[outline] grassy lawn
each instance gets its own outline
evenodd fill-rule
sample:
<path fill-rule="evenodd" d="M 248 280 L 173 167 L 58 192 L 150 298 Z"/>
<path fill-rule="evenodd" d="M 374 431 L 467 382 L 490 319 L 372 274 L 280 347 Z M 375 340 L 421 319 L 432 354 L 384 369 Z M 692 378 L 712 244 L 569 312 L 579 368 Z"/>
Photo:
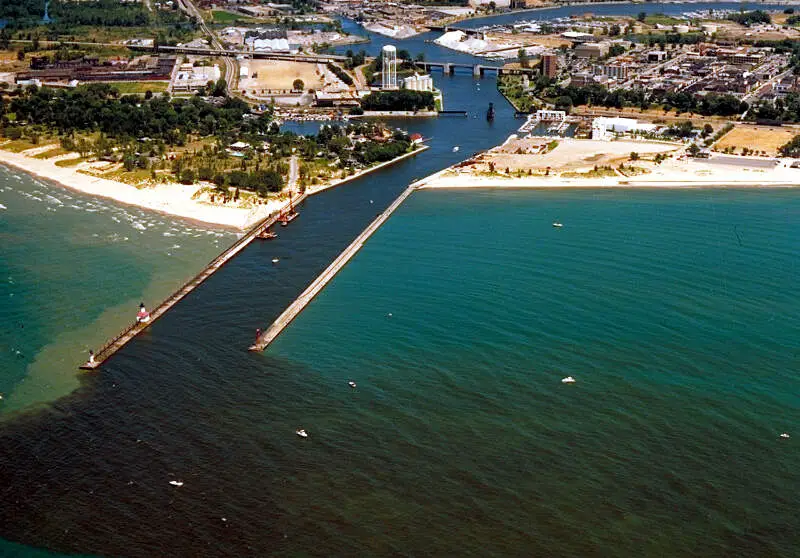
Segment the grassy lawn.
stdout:
<path fill-rule="evenodd" d="M 212 22 L 216 24 L 227 25 L 235 23 L 250 23 L 258 21 L 254 18 L 242 14 L 238 14 L 222 10 L 212 10 Z"/>
<path fill-rule="evenodd" d="M 45 151 L 34 156 L 34 158 L 41 159 L 47 159 L 58 156 L 64 155 L 71 152 L 62 147 L 54 145 L 52 149 Z"/>
<path fill-rule="evenodd" d="M 19 153 L 26 150 L 38 146 L 26 140 L 20 139 L 18 140 L 13 140 L 1 145 L 0 146 L 4 150 Z"/>
<path fill-rule="evenodd" d="M 645 23 L 649 25 L 655 25 L 659 24 L 664 25 L 673 25 L 682 23 L 687 24 L 686 20 L 684 20 L 665 15 L 666 14 L 651 14 L 646 17 Z"/>
<path fill-rule="evenodd" d="M 77 166 L 79 164 L 88 160 L 90 158 L 78 157 L 73 158 L 65 159 L 55 162 L 55 165 L 59 167 L 66 168 Z"/>
<path fill-rule="evenodd" d="M 109 84 L 118 90 L 122 94 L 145 94 L 148 90 L 154 93 L 164 93 L 167 89 L 170 82 L 160 81 L 145 81 L 141 82 L 110 82 Z"/>

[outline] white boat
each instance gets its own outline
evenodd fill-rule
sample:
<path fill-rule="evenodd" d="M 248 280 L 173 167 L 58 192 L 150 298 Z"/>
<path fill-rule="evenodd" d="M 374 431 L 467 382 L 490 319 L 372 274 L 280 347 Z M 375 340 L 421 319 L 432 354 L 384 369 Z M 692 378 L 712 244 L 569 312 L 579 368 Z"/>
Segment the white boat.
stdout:
<path fill-rule="evenodd" d="M 790 435 L 787 433 L 783 433 L 779 436 L 782 438 L 786 438 L 786 439 L 790 438 Z"/>
<path fill-rule="evenodd" d="M 563 383 L 575 383 L 576 381 L 573 376 L 569 376 L 564 378 L 560 381 Z"/>
<path fill-rule="evenodd" d="M 454 146 L 452 150 L 454 152 L 458 152 L 460 148 L 459 146 Z"/>
<path fill-rule="evenodd" d="M 168 483 L 174 486 L 179 487 L 183 486 L 184 483 L 181 481 L 171 481 Z"/>
<path fill-rule="evenodd" d="M 357 384 L 353 381 L 349 381 L 348 384 L 350 387 L 355 389 L 357 386 Z"/>
<path fill-rule="evenodd" d="M 272 261 L 273 264 L 277 264 L 279 261 L 279 259 L 277 258 L 273 258 Z"/>
<path fill-rule="evenodd" d="M 296 432 L 297 435 L 303 438 L 307 438 L 308 436 L 307 432 L 303 429 L 298 429 Z"/>
<path fill-rule="evenodd" d="M 551 225 L 554 227 L 559 228 L 563 227 L 563 224 L 559 222 L 555 222 Z"/>

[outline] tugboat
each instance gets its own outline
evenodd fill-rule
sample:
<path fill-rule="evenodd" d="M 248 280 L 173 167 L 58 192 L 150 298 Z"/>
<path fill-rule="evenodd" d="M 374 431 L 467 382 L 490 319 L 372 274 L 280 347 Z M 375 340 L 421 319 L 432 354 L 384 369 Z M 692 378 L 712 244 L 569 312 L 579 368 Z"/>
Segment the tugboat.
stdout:
<path fill-rule="evenodd" d="M 260 239 L 273 239 L 277 237 L 276 233 L 270 230 L 269 226 L 265 226 L 263 229 L 256 234 L 256 237 Z"/>
<path fill-rule="evenodd" d="M 493 121 L 495 117 L 495 110 L 493 105 L 490 101 L 489 106 L 489 107 L 487 111 L 486 116 L 487 121 Z"/>
<path fill-rule="evenodd" d="M 295 219 L 299 215 L 293 208 L 291 198 L 290 200 L 290 204 L 288 212 L 285 212 L 280 215 L 278 220 L 280 221 L 281 226 L 287 226 L 289 222 Z"/>

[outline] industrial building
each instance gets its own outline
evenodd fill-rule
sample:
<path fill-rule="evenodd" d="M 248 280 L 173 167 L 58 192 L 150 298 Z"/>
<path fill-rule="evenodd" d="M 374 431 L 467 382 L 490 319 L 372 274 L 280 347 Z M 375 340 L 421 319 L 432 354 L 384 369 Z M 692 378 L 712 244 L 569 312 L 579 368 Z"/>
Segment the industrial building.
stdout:
<path fill-rule="evenodd" d="M 433 81 L 430 75 L 421 75 L 415 72 L 414 75 L 404 78 L 403 77 L 402 84 L 404 89 L 416 91 L 423 91 L 434 92 L 434 86 Z"/>

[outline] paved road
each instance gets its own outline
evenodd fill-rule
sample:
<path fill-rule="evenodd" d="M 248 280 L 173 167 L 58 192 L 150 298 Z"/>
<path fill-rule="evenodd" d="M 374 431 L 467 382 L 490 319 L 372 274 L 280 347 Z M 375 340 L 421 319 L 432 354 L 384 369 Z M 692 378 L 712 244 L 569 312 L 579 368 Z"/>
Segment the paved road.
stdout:
<path fill-rule="evenodd" d="M 297 183 L 299 176 L 299 168 L 298 157 L 293 155 L 290 159 L 289 166 L 289 176 L 287 188 L 288 188 L 290 192 L 294 189 Z"/>
<path fill-rule="evenodd" d="M 691 161 L 706 164 L 724 165 L 737 166 L 745 168 L 775 168 L 779 163 L 774 159 L 770 158 L 764 159 L 729 155 L 713 154 L 710 159 L 688 159 Z"/>
<path fill-rule="evenodd" d="M 225 50 L 216 36 L 207 26 L 200 11 L 191 0 L 180 0 L 180 4 L 186 13 L 197 20 L 204 33 L 208 35 L 210 44 L 213 49 L 219 51 Z M 238 78 L 238 63 L 229 57 L 225 56 L 222 57 L 225 67 L 225 78 L 228 92 L 232 95 L 235 91 L 236 85 Z"/>

